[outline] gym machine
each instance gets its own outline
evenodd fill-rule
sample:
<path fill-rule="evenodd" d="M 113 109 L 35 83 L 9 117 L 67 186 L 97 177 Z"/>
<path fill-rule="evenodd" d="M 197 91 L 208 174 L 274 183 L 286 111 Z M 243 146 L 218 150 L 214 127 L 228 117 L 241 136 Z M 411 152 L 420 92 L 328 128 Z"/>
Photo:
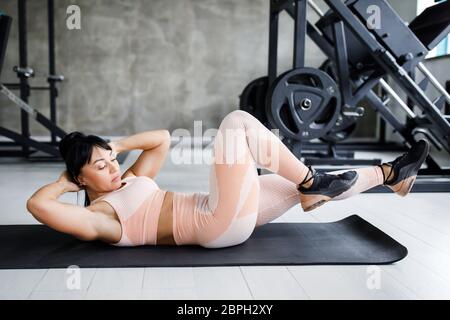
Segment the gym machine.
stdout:
<path fill-rule="evenodd" d="M 62 139 L 67 133 L 57 126 L 57 103 L 58 91 L 57 84 L 63 81 L 65 77 L 56 74 L 55 59 L 54 9 L 54 0 L 47 0 L 48 23 L 49 73 L 47 77 L 48 86 L 40 87 L 34 87 L 29 85 L 29 78 L 35 76 L 36 72 L 28 66 L 27 52 L 27 27 L 26 0 L 18 0 L 18 13 L 19 17 L 18 21 L 19 33 L 19 66 L 13 67 L 19 78 L 19 83 L 10 83 L 0 84 L 0 92 L 3 94 L 17 106 L 21 108 L 21 134 L 0 126 L 0 135 L 4 136 L 14 142 L 0 142 L 0 146 L 5 147 L 10 150 L 0 150 L 0 157 L 24 157 L 29 160 L 48 161 L 53 160 L 60 161 L 61 159 L 57 146 L 58 144 L 57 137 Z M 32 90 L 48 90 L 50 95 L 50 120 L 37 110 L 28 104 L 29 97 Z M 0 75 L 5 56 L 10 27 L 12 22 L 12 18 L 4 14 L 0 13 Z M 40 142 L 30 138 L 29 121 L 30 117 L 45 127 L 50 131 L 51 138 L 50 142 Z M 44 152 L 46 156 L 39 156 L 33 155 L 39 151 Z M 20 97 L 16 96 L 12 91 L 15 90 L 20 90 Z M 10 147 L 15 147 L 20 146 L 21 150 L 11 150 Z"/>
<path fill-rule="evenodd" d="M 58 138 L 62 139 L 67 133 L 57 125 L 57 103 L 58 91 L 57 84 L 64 81 L 64 76 L 56 74 L 55 57 L 54 7 L 54 0 L 47 0 L 49 60 L 49 74 L 46 79 L 50 86 L 38 87 L 29 85 L 29 78 L 33 77 L 37 74 L 32 68 L 28 67 L 27 51 L 26 0 L 18 0 L 18 7 L 19 45 L 20 65 L 13 68 L 21 81 L 18 83 L 10 83 L 2 84 L 0 81 L 0 92 L 21 109 L 21 126 L 22 132 L 18 133 L 0 126 L 0 135 L 14 141 L 12 142 L 0 142 L 0 146 L 8 148 L 20 146 L 22 150 L 0 150 L 0 157 L 23 157 L 30 161 L 55 161 L 59 162 L 63 160 L 60 155 L 58 147 L 59 142 Z M 36 109 L 29 105 L 28 99 L 32 90 L 48 90 L 50 95 L 50 119 L 45 116 Z M 4 14 L 0 10 L 0 78 L 5 57 L 9 34 L 12 18 Z M 49 130 L 51 136 L 49 142 L 41 142 L 30 138 L 29 123 L 30 117 L 42 125 Z M 130 153 L 129 150 L 118 155 L 118 163 L 123 164 Z M 20 97 L 15 95 L 12 90 L 20 90 Z M 105 141 L 109 142 L 112 140 L 106 138 Z M 45 155 L 39 155 L 39 151 Z"/>
<path fill-rule="evenodd" d="M 251 113 L 270 129 L 279 129 L 283 141 L 299 159 L 303 157 L 306 164 L 352 166 L 381 164 L 381 159 L 354 159 L 354 151 L 404 151 L 405 147 L 392 143 L 343 143 L 351 134 L 365 109 L 357 104 L 363 99 L 403 138 L 405 146 L 410 146 L 420 138 L 425 138 L 438 150 L 450 154 L 450 116 L 446 111 L 445 104 L 450 102 L 450 95 L 423 64 L 424 57 L 450 33 L 450 1 L 441 2 L 427 9 L 407 25 L 385 0 L 324 0 L 330 9 L 324 14 L 312 0 L 271 0 L 270 9 L 268 75 L 253 81 L 243 90 L 240 101 L 240 108 Z M 284 10 L 294 21 L 294 58 L 292 69 L 277 75 L 278 24 L 279 16 Z M 426 159 L 427 169 L 421 169 L 413 191 L 450 191 L 450 170 L 442 167 L 430 156 Z M 328 58 L 319 69 L 305 67 L 305 46 L 307 34 Z M 402 123 L 387 105 L 393 98 L 406 114 L 406 123 Z M 373 7 L 378 8 L 382 23 L 373 27 L 369 25 Z M 408 97 L 404 102 L 387 81 L 388 75 Z M 307 20 L 308 4 L 320 17 L 314 25 Z M 431 99 L 424 92 L 430 84 L 439 92 L 439 96 Z M 415 80 L 417 70 L 425 77 L 417 84 Z M 374 188 L 371 192 L 383 192 L 385 188 Z M 325 171 L 337 168 L 319 168 Z M 381 96 L 375 93 L 381 89 Z M 323 143 L 312 142 L 318 139 Z M 422 113 L 416 114 L 418 108 Z"/>

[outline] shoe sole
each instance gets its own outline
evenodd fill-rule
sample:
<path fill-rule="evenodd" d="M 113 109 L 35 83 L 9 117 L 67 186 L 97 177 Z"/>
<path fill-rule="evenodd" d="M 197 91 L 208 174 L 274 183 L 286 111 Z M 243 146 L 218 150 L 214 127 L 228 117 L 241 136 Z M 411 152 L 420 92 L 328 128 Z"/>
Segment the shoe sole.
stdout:
<path fill-rule="evenodd" d="M 409 194 L 414 184 L 417 177 L 417 173 L 428 155 L 430 150 L 430 146 L 428 143 L 425 151 L 417 163 L 416 166 L 409 168 L 405 176 L 409 176 L 408 178 L 402 180 L 396 184 L 392 186 L 387 186 L 391 189 L 397 194 L 402 197 L 404 197 Z M 410 174 L 415 171 L 415 174 L 410 176 Z"/>
<path fill-rule="evenodd" d="M 331 197 L 314 195 L 301 195 L 300 198 L 301 200 L 301 204 L 304 212 L 308 212 L 313 210 L 321 206 L 326 203 L 332 199 Z"/>
<path fill-rule="evenodd" d="M 409 194 L 409 193 L 411 190 L 416 179 L 417 175 L 413 175 L 415 176 L 411 176 L 406 179 L 403 180 L 397 184 L 389 187 L 397 194 L 402 197 L 404 197 Z"/>
<path fill-rule="evenodd" d="M 356 175 L 354 179 L 351 181 L 350 186 L 348 185 L 343 186 L 334 197 L 332 197 L 324 195 L 311 195 L 300 193 L 300 197 L 301 205 L 303 209 L 304 212 L 308 212 L 313 210 L 323 205 L 332 199 L 340 195 L 351 188 L 356 182 L 360 175 Z"/>

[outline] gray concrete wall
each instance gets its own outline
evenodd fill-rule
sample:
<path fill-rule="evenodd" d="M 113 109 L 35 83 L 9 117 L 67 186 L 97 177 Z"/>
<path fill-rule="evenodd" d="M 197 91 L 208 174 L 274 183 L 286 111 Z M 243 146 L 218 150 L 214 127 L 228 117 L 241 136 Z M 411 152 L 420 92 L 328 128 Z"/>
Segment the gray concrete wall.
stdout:
<path fill-rule="evenodd" d="M 203 120 L 204 129 L 217 128 L 222 118 L 231 111 L 238 108 L 239 94 L 250 81 L 267 73 L 268 39 L 268 19 L 269 5 L 267 0 L 137 0 L 129 1 L 113 0 L 57 0 L 56 4 L 57 70 L 68 79 L 60 87 L 60 97 L 58 101 L 58 123 L 67 131 L 79 130 L 88 133 L 111 136 L 126 135 L 146 130 L 165 128 L 172 130 L 179 128 L 193 129 L 194 121 Z M 46 0 L 34 0 L 28 2 L 29 44 L 29 65 L 40 72 L 47 72 L 47 49 Z M 291 18 L 283 13 L 280 20 L 279 59 L 279 72 L 290 69 L 292 64 L 293 27 Z M 18 64 L 17 25 L 14 21 L 1 82 L 16 82 L 16 77 L 11 68 Z M 20 126 L 20 111 L 0 96 L 0 125 L 19 132 Z M 71 4 L 79 5 L 82 12 L 82 29 L 69 31 L 66 27 L 66 7 Z M 389 0 L 392 6 L 409 22 L 415 14 L 414 1 Z M 307 39 L 307 66 L 318 67 L 325 57 L 312 41 Z M 38 108 L 43 114 L 48 115 L 49 105 L 48 94 L 44 92 L 33 92 L 30 103 Z M 364 136 L 372 135 L 376 120 L 374 114 L 369 112 L 357 134 Z M 17 0 L 2 0 L 0 9 L 17 19 Z M 31 131 L 33 135 L 46 135 L 47 131 L 31 120 Z M 32 85 L 45 85 L 45 79 L 32 79 Z M 316 1 L 322 9 L 327 9 L 322 1 Z M 313 23 L 318 18 L 310 10 Z"/>
<path fill-rule="evenodd" d="M 179 128 L 193 129 L 193 120 L 203 120 L 205 128 L 217 128 L 222 118 L 231 111 L 238 108 L 238 96 L 249 81 L 267 73 L 268 39 L 268 0 L 136 0 L 132 1 L 110 0 L 58 0 L 56 14 L 57 56 L 57 70 L 68 78 L 61 86 L 58 110 L 58 120 L 61 127 L 68 131 L 79 130 L 101 135 L 124 135 L 146 130 L 165 128 L 172 130 Z M 38 71 L 47 72 L 47 53 L 46 0 L 33 0 L 28 3 L 29 19 L 29 65 Z M 292 19 L 284 15 L 281 20 L 280 33 L 280 72 L 290 67 L 292 59 Z M 11 67 L 18 64 L 17 25 L 13 23 L 2 82 L 17 81 Z M 14 108 L 4 98 L 0 98 L 0 124 L 15 131 L 20 128 L 18 108 Z M 82 12 L 82 29 L 70 31 L 66 27 L 66 9 L 69 4 L 78 4 Z M 47 93 L 35 92 L 29 102 L 47 116 L 49 107 Z M 325 57 L 312 45 L 308 45 L 308 62 L 317 67 Z M 0 9 L 12 16 L 17 17 L 16 0 L 2 0 Z M 32 122 L 31 129 L 33 135 L 46 134 L 46 130 Z M 36 85 L 45 84 L 45 80 L 33 79 L 32 84 Z"/>

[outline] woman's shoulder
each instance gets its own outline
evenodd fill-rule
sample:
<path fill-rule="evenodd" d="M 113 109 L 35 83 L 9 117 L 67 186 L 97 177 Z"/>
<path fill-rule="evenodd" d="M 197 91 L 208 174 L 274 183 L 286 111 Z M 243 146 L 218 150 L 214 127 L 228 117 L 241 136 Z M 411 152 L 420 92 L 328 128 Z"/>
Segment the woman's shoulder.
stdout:
<path fill-rule="evenodd" d="M 156 184 L 155 180 L 150 177 L 142 175 L 143 176 L 129 176 L 123 179 L 123 181 L 128 182 L 139 182 L 150 182 L 154 184 Z"/>
<path fill-rule="evenodd" d="M 153 181 L 155 180 L 150 177 L 142 175 L 136 175 L 132 172 L 131 171 L 127 171 L 122 177 L 122 181 L 140 180 L 149 180 Z"/>

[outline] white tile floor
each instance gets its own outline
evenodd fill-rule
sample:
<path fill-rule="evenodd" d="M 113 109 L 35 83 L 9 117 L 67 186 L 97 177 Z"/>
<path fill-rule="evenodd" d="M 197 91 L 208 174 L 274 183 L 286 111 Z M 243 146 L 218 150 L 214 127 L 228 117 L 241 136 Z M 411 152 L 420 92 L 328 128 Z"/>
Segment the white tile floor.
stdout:
<path fill-rule="evenodd" d="M 329 203 L 310 214 L 303 213 L 299 206 L 294 207 L 275 222 L 322 222 L 338 220 L 352 214 L 358 214 L 406 246 L 409 251 L 408 257 L 396 264 L 376 267 L 381 276 L 379 288 L 370 289 L 370 279 L 374 271 L 368 266 L 260 266 L 197 268 L 155 268 L 81 269 L 81 289 L 69 290 L 67 284 L 70 275 L 63 269 L 33 270 L 0 270 L 0 299 L 450 299 L 450 193 L 413 193 L 404 199 L 392 194 L 363 194 L 344 201 Z M 7 164 L 0 164 L 0 224 L 32 224 L 37 223 L 27 211 L 25 204 L 29 196 L 42 185 L 54 181 L 64 169 L 63 164 L 53 163 L 15 164 L 12 160 Z M 174 165 L 170 157 L 156 181 L 162 189 L 183 192 L 207 192 L 209 168 L 205 165 Z M 124 172 L 139 155 L 139 151 L 133 151 L 122 166 Z M 60 199 L 74 204 L 77 200 L 75 194 L 66 194 Z M 83 201 L 80 193 L 79 205 Z"/>

